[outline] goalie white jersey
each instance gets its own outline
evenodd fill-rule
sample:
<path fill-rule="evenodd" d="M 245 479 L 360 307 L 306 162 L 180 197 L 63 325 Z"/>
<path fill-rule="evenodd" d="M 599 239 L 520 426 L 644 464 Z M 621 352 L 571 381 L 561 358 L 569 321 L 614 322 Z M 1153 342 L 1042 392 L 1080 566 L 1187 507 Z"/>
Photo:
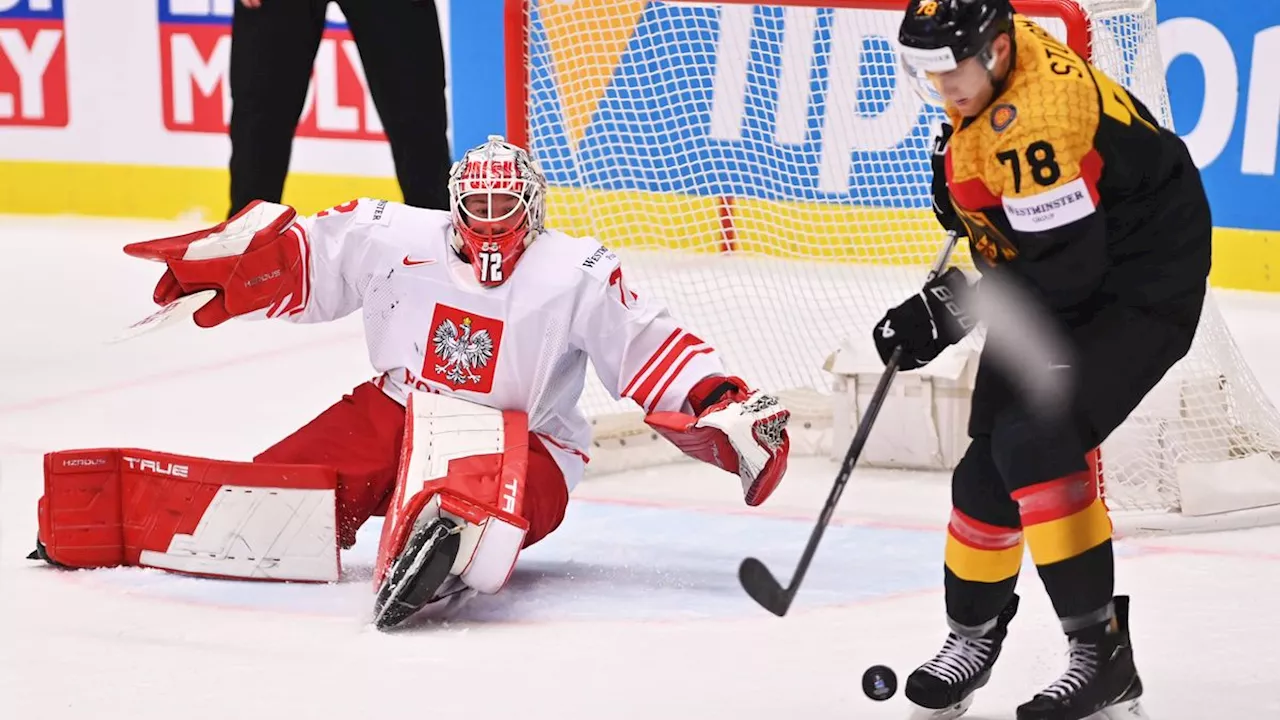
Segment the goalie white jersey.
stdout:
<path fill-rule="evenodd" d="M 715 349 L 682 327 L 663 306 L 626 286 L 618 256 L 595 240 L 547 230 L 528 246 L 511 277 L 499 287 L 483 288 L 476 280 L 472 266 L 457 256 L 450 243 L 452 228 L 449 213 L 365 198 L 297 221 L 307 265 L 302 304 L 283 316 L 297 323 L 330 321 L 362 309 L 370 361 L 380 374 L 375 384 L 403 405 L 411 389 L 452 395 L 486 406 L 527 412 L 530 430 L 546 440 L 571 489 L 581 477 L 591 438 L 590 426 L 577 406 L 585 382 L 588 359 L 613 397 L 630 397 L 647 412 L 689 410 L 685 399 L 690 388 L 703 377 L 727 374 Z"/>

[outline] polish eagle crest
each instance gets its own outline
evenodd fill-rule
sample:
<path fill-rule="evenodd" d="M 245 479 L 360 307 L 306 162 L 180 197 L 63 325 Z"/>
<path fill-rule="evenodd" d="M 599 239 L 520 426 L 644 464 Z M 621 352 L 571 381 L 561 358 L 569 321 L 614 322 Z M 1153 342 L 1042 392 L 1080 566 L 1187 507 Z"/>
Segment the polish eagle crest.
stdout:
<path fill-rule="evenodd" d="M 435 371 L 441 374 L 453 384 L 480 383 L 482 378 L 472 371 L 487 366 L 494 354 L 494 341 L 487 328 L 472 333 L 472 322 L 469 316 L 462 320 L 460 327 L 447 317 L 434 331 L 432 337 L 434 353 L 443 363 L 435 366 Z"/>

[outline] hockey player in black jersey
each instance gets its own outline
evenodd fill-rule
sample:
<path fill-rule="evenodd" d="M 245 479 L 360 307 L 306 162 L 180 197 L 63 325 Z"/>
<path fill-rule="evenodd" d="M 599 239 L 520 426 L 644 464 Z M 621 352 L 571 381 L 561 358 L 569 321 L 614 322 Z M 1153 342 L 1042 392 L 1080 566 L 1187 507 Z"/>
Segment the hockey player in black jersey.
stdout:
<path fill-rule="evenodd" d="M 1058 414 L 1045 415 L 1025 406 L 1011 379 L 984 352 L 972 397 L 969 449 L 954 471 L 944 574 L 949 635 L 941 651 L 909 676 L 904 689 L 909 699 L 934 719 L 959 717 L 989 678 L 1018 605 L 1014 588 L 1027 546 L 1070 644 L 1066 673 L 1017 709 L 1017 720 L 1079 720 L 1090 717 L 1141 718 L 1141 686 L 1129 633 L 1129 597 L 1116 596 L 1110 518 L 1099 492 L 1098 447 L 1190 347 L 1200 318 L 1210 264 L 1212 218 L 1200 177 L 1182 140 L 1159 125 L 1141 101 L 1030 20 L 1015 14 L 1008 0 L 910 0 L 898 37 L 902 66 L 919 87 L 943 103 L 948 117 L 935 156 L 935 211 L 944 226 L 967 238 L 975 264 L 984 277 L 995 275 L 1025 291 L 1049 323 L 1067 339 L 1068 355 L 1054 362 L 1068 377 L 1070 403 Z M 960 270 L 952 267 L 907 301 L 889 310 L 873 332 L 884 361 L 901 345 L 901 369 L 920 368 L 964 336 L 979 285 L 970 285 Z M 995 320 L 987 328 L 987 345 L 1017 343 Z"/>

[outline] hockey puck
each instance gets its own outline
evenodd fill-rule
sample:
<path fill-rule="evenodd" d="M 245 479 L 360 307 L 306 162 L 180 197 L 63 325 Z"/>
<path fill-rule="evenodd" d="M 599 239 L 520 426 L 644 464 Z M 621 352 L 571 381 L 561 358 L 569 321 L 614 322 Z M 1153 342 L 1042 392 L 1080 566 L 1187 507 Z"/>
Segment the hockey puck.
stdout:
<path fill-rule="evenodd" d="M 862 688 L 867 697 L 876 701 L 884 701 L 893 697 L 897 689 L 897 678 L 893 670 L 886 666 L 876 665 L 866 669 L 862 678 Z"/>

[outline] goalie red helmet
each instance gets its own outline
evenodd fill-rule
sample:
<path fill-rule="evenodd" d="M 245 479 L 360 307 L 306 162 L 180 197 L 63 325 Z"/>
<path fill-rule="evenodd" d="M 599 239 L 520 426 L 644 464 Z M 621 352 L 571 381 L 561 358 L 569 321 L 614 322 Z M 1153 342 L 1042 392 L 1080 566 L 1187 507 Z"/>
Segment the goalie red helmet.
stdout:
<path fill-rule="evenodd" d="M 451 170 L 449 184 L 455 248 L 472 264 L 478 281 L 485 286 L 497 286 L 506 281 L 524 250 L 542 232 L 545 213 L 546 180 L 536 163 L 525 150 L 506 142 L 500 135 L 490 135 L 487 142 L 467 151 Z"/>

